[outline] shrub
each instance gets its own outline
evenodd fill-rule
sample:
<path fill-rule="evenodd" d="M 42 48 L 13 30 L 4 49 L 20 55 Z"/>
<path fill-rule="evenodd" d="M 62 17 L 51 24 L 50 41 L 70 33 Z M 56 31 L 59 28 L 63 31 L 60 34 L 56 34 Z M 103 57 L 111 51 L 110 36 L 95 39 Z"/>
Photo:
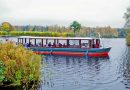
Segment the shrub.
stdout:
<path fill-rule="evenodd" d="M 0 31 L 0 36 L 8 35 L 8 32 L 4 31 Z"/>
<path fill-rule="evenodd" d="M 0 52 L 0 86 L 8 84 L 6 85 L 11 86 L 22 86 L 23 84 L 23 88 L 28 88 L 28 85 L 33 82 L 33 83 L 41 81 L 40 80 L 40 74 L 41 58 L 40 56 L 33 53 L 34 52 L 26 49 L 21 45 L 19 45 L 17 46 L 12 43 L 8 42 L 7 42 L 3 44 L 0 44 L 0 49 L 1 47 Z"/>
<path fill-rule="evenodd" d="M 127 33 L 126 42 L 127 40 L 127 45 L 130 46 L 130 32 L 128 35 Z"/>
<path fill-rule="evenodd" d="M 61 33 L 57 32 L 45 32 L 31 31 L 12 31 L 8 33 L 5 31 L 1 31 L 0 34 L 2 36 L 6 35 L 15 36 L 40 36 L 47 37 L 45 36 L 50 37 L 61 37 L 59 36 L 66 37 L 74 37 L 74 33 L 69 33 L 65 32 Z"/>
<path fill-rule="evenodd" d="M 74 37 L 74 33 L 70 33 L 64 32 L 62 33 L 62 37 Z"/>

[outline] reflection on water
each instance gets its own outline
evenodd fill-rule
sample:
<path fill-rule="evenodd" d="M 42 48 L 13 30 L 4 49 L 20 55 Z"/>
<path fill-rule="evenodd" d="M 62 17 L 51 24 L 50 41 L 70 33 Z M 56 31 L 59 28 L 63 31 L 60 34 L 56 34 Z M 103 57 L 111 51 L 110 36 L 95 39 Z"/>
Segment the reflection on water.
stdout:
<path fill-rule="evenodd" d="M 123 71 L 124 71 L 123 74 L 124 80 L 122 81 L 127 89 L 130 89 L 130 47 L 128 47 L 127 55 L 125 57 L 123 61 L 124 61 L 123 66 L 124 64 Z"/>
<path fill-rule="evenodd" d="M 82 85 L 94 83 L 96 83 L 92 81 L 96 81 L 94 79 L 95 76 L 99 74 L 101 69 L 102 69 L 102 64 L 106 62 L 110 62 L 108 58 L 91 58 L 88 60 L 87 61 L 85 57 L 80 58 L 82 57 L 76 57 L 78 58 L 72 57 L 55 56 L 46 56 L 44 60 L 44 61 L 47 65 L 47 67 L 45 67 L 44 74 L 44 81 L 43 81 L 44 83 L 42 89 L 43 87 L 43 90 L 46 88 L 46 90 L 58 90 L 56 89 L 62 90 L 63 88 L 70 89 L 72 90 L 73 88 L 78 87 L 82 87 Z"/>
<path fill-rule="evenodd" d="M 124 90 L 130 88 L 130 50 L 125 44 L 125 39 L 104 39 L 104 46 L 111 46 L 112 48 L 112 49 L 109 54 L 109 58 L 89 58 L 87 61 L 85 57 L 71 57 L 57 56 L 53 56 L 49 55 L 44 58 L 43 62 L 46 63 L 46 66 L 42 68 L 44 68 L 42 72 L 43 72 L 43 82 L 41 86 L 40 85 L 40 90 Z"/>
<path fill-rule="evenodd" d="M 74 57 L 54 56 L 50 56 L 52 55 L 44 56 L 43 64 L 44 62 L 45 64 L 45 66 L 41 68 L 43 77 L 42 78 L 43 82 L 40 87 L 39 90 L 125 90 L 130 89 L 130 47 L 127 47 L 125 43 L 125 39 L 103 39 L 104 46 L 111 46 L 112 48 L 109 54 L 109 58 L 90 58 L 87 60 L 86 61 L 86 57 Z M 12 37 L 9 39 L 17 41 L 17 39 Z M 0 38 L 4 40 L 6 39 L 2 38 Z"/>

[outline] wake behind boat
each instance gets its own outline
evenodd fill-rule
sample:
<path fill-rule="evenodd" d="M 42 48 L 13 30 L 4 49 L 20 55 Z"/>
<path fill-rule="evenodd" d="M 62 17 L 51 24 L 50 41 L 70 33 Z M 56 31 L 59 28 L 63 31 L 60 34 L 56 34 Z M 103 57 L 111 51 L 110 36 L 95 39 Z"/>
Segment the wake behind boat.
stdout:
<path fill-rule="evenodd" d="M 86 55 L 90 57 L 107 57 L 109 52 L 111 48 L 112 47 L 102 47 L 101 42 L 99 38 L 93 38 L 85 37 L 87 38 L 77 37 L 36 37 L 26 36 L 22 36 L 18 38 L 18 43 L 20 43 L 24 45 L 26 47 L 27 47 L 35 52 L 35 53 L 40 54 L 46 55 L 47 54 L 59 55 L 70 56 L 86 56 Z"/>

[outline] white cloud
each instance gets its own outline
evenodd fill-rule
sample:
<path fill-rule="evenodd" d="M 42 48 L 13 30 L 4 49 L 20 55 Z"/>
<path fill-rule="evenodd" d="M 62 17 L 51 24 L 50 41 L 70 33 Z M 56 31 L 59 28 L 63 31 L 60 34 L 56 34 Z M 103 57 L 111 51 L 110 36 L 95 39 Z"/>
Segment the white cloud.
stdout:
<path fill-rule="evenodd" d="M 7 21 L 11 22 L 13 24 L 21 24 L 19 25 L 28 24 L 44 25 L 49 24 L 59 24 L 66 25 L 70 24 L 73 20 L 76 20 L 80 22 L 81 24 L 89 26 L 105 26 L 110 25 L 113 27 L 121 27 L 125 24 L 124 23 L 123 15 L 130 2 L 130 0 L 0 0 L 0 8 L 0 13 L 1 17 L 0 22 Z"/>

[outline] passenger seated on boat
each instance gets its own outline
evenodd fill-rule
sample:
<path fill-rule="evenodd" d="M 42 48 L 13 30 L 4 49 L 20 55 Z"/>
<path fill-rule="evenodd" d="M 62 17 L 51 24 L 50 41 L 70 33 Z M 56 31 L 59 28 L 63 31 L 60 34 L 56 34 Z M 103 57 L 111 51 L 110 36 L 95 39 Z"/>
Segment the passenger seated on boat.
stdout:
<path fill-rule="evenodd" d="M 32 47 L 33 46 L 32 42 L 29 42 L 28 47 Z"/>
<path fill-rule="evenodd" d="M 64 42 L 63 47 L 66 47 L 65 43 Z"/>
<path fill-rule="evenodd" d="M 59 47 L 62 47 L 62 45 L 63 44 L 59 43 Z"/>
<path fill-rule="evenodd" d="M 92 48 L 96 48 L 96 45 L 94 44 L 92 44 Z"/>
<path fill-rule="evenodd" d="M 81 47 L 86 48 L 87 46 L 87 44 L 86 43 L 83 43 L 82 42 Z"/>
<path fill-rule="evenodd" d="M 42 46 L 42 43 L 40 42 L 39 41 L 38 46 Z"/>
<path fill-rule="evenodd" d="M 96 46 L 96 48 L 99 48 L 99 43 L 97 43 Z"/>
<path fill-rule="evenodd" d="M 23 45 L 26 49 L 28 47 L 28 43 L 24 43 L 25 44 Z"/>
<path fill-rule="evenodd" d="M 55 47 L 56 47 L 55 41 L 52 46 Z"/>
<path fill-rule="evenodd" d="M 40 44 L 37 44 L 33 46 L 37 47 L 40 46 L 38 45 Z"/>
<path fill-rule="evenodd" d="M 52 46 L 50 41 L 48 45 L 50 48 Z"/>
<path fill-rule="evenodd" d="M 67 47 L 70 47 L 70 43 L 69 44 L 68 42 Z"/>
<path fill-rule="evenodd" d="M 30 47 L 29 44 L 30 43 L 27 43 L 27 47 Z"/>
<path fill-rule="evenodd" d="M 74 45 L 73 43 L 72 47 L 76 47 L 75 43 Z"/>

